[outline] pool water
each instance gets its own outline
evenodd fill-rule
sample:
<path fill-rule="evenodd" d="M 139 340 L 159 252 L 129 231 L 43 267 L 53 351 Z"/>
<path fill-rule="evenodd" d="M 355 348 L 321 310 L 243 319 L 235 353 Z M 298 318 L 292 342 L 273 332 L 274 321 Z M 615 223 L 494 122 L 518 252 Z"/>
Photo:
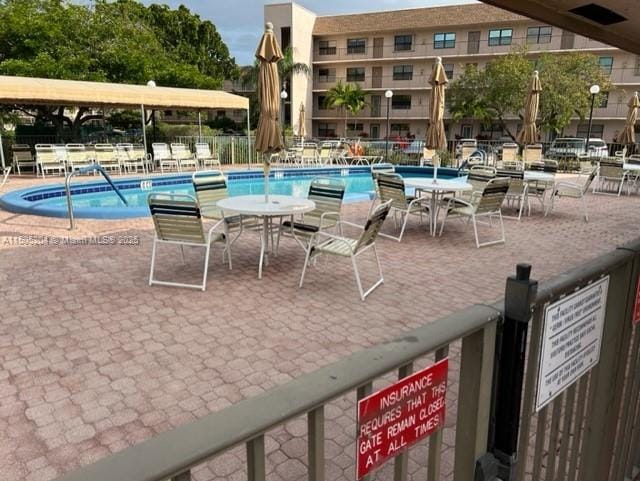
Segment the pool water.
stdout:
<path fill-rule="evenodd" d="M 152 189 L 124 189 L 120 191 L 127 200 L 129 207 L 142 207 L 147 205 L 148 196 L 152 193 L 163 193 L 196 195 L 189 178 L 188 182 L 168 185 L 153 185 Z M 306 198 L 312 177 L 300 177 L 296 178 L 270 179 L 269 190 L 271 194 L 292 195 L 297 197 Z M 346 188 L 345 195 L 345 200 L 363 200 L 369 198 L 368 193 L 374 190 L 371 174 L 352 174 L 348 176 L 336 177 L 343 180 Z M 73 209 L 85 207 L 110 207 L 115 208 L 124 207 L 121 201 L 114 191 L 106 191 L 73 196 Z M 231 179 L 228 183 L 229 196 L 234 196 L 264 193 L 264 179 Z M 47 204 L 52 207 L 66 207 L 66 197 L 61 197 L 47 199 Z"/>

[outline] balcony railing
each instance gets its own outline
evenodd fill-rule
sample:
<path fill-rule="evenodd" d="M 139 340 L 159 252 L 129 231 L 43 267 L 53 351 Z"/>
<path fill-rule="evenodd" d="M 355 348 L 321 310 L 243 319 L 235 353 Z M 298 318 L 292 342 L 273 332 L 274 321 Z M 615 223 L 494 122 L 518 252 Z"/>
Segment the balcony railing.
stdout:
<path fill-rule="evenodd" d="M 333 61 L 353 61 L 375 59 L 383 59 L 446 56 L 489 55 L 500 53 L 507 53 L 519 46 L 526 46 L 531 53 L 558 50 L 562 50 L 562 33 L 556 33 L 552 35 L 549 42 L 539 43 L 529 40 L 527 36 L 512 36 L 509 45 L 489 46 L 486 30 L 480 41 L 457 38 L 453 48 L 434 48 L 433 37 L 432 33 L 416 34 L 416 40 L 409 49 L 397 49 L 391 38 L 385 38 L 385 43 L 381 46 L 374 46 L 371 38 L 365 47 L 354 51 L 345 46 L 339 46 L 320 49 L 317 41 L 314 48 L 314 62 Z M 593 50 L 613 48 L 603 43 L 576 35 L 573 40 L 573 46 L 567 50 Z M 346 40 L 339 39 L 335 41 L 346 44 Z"/>

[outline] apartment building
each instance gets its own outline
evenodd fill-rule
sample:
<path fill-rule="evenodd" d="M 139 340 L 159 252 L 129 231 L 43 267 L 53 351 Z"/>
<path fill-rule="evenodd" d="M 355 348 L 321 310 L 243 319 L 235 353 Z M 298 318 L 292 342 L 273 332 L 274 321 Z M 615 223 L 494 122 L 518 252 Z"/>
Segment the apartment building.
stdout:
<path fill-rule="evenodd" d="M 288 81 L 287 118 L 297 130 L 297 108 L 304 103 L 307 113 L 306 131 L 317 137 L 363 137 L 374 138 L 414 136 L 419 139 L 426 135 L 430 89 L 428 81 L 436 57 L 441 57 L 450 81 L 460 75 L 468 64 L 480 66 L 525 44 L 532 57 L 542 52 L 581 51 L 596 55 L 601 66 L 611 77 L 613 88 L 606 99 L 594 109 L 592 137 L 602 137 L 611 142 L 622 129 L 627 111 L 626 103 L 634 91 L 640 90 L 640 57 L 591 39 L 485 4 L 469 4 L 330 16 L 319 16 L 295 3 L 265 5 L 265 20 L 274 23 L 274 31 L 281 41 L 293 46 L 294 61 L 307 63 L 313 67 L 313 75 L 308 78 L 299 74 Z M 367 92 L 367 107 L 355 118 L 349 118 L 345 127 L 343 112 L 325 109 L 324 101 L 327 91 L 339 82 L 358 82 Z M 448 139 L 474 137 L 497 139 L 504 135 L 499 125 L 485 126 L 474 120 L 453 121 L 446 111 L 445 122 Z M 586 136 L 587 122 L 575 118 L 564 131 L 564 135 Z M 517 116 L 508 121 L 510 130 L 517 131 L 521 122 Z M 394 92 L 390 101 L 384 96 L 387 90 Z M 389 115 L 389 129 L 387 133 L 387 102 Z"/>

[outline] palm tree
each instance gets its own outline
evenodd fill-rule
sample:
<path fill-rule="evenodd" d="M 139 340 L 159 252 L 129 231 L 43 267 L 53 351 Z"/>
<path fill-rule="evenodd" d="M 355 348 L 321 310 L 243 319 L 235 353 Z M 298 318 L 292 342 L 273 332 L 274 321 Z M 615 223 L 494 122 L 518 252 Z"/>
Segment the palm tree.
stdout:
<path fill-rule="evenodd" d="M 325 103 L 325 108 L 340 108 L 344 113 L 344 131 L 346 137 L 347 127 L 347 112 L 351 113 L 352 117 L 356 117 L 361 110 L 366 106 L 365 97 L 365 93 L 358 83 L 354 84 L 351 83 L 343 84 L 340 80 L 335 86 L 327 91 Z"/>
<path fill-rule="evenodd" d="M 287 47 L 283 52 L 283 59 L 277 64 L 280 81 L 283 82 L 290 80 L 290 76 L 301 74 L 308 76 L 311 74 L 311 67 L 307 64 L 299 62 L 295 62 L 293 59 L 293 51 L 291 47 Z M 243 69 L 241 76 L 242 85 L 244 88 L 256 86 L 259 72 L 259 62 L 256 58 L 253 65 Z"/>

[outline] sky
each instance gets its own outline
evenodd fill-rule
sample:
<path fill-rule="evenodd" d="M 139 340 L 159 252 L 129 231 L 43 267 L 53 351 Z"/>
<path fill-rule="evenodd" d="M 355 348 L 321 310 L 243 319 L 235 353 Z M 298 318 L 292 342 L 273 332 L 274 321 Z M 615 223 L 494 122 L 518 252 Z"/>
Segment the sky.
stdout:
<path fill-rule="evenodd" d="M 143 0 L 144 4 L 157 3 L 164 3 L 174 8 L 182 4 L 205 19 L 212 21 L 216 26 L 238 65 L 245 65 L 253 63 L 253 58 L 256 47 L 263 30 L 264 12 L 264 4 L 273 3 L 284 3 L 288 0 L 271 1 L 257 0 Z M 409 8 L 449 4 L 468 3 L 473 0 L 296 0 L 297 3 L 320 15 L 332 15 L 336 14 Z"/>

